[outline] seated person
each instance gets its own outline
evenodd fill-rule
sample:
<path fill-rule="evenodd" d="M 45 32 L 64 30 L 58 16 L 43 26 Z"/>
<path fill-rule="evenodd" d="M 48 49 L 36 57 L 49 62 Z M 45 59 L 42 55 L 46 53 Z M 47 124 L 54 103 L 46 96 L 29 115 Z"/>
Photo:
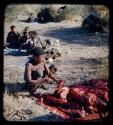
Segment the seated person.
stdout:
<path fill-rule="evenodd" d="M 57 71 L 57 67 L 54 65 L 50 65 L 49 68 L 51 74 L 55 74 Z M 48 77 L 47 72 L 48 71 L 44 71 L 43 77 Z"/>
<path fill-rule="evenodd" d="M 21 38 L 20 39 L 20 50 L 23 46 L 23 43 L 24 45 L 29 37 L 29 33 L 28 30 L 29 32 L 29 27 L 27 25 L 20 34 Z"/>
<path fill-rule="evenodd" d="M 26 43 L 23 44 L 24 48 L 26 48 L 26 49 L 29 55 L 30 54 L 31 54 L 32 51 L 36 46 L 41 47 L 42 47 L 42 46 L 38 38 L 37 37 L 37 32 L 35 31 L 30 31 L 29 33 L 29 37 L 31 38 L 27 39 Z"/>
<path fill-rule="evenodd" d="M 27 24 L 28 23 L 34 22 L 34 17 L 32 13 L 31 13 L 27 20 Z"/>
<path fill-rule="evenodd" d="M 12 48 L 18 48 L 19 40 L 20 35 L 19 34 L 15 29 L 17 27 L 15 25 L 11 25 L 10 28 L 11 31 L 9 32 L 7 36 L 6 41 L 8 43 L 7 47 Z"/>
<path fill-rule="evenodd" d="M 26 82 L 29 92 L 32 94 L 36 91 L 36 89 L 43 85 L 45 83 L 51 83 L 56 80 L 57 81 L 52 75 L 52 74 L 47 66 L 46 67 L 45 61 L 45 57 L 44 53 L 45 54 L 43 50 L 41 49 L 43 48 L 37 47 L 35 48 L 34 48 L 32 52 L 33 56 L 33 57 L 26 65 L 25 71 L 24 78 Z M 48 76 L 49 77 L 43 77 L 43 74 L 45 70 L 46 72 Z"/>

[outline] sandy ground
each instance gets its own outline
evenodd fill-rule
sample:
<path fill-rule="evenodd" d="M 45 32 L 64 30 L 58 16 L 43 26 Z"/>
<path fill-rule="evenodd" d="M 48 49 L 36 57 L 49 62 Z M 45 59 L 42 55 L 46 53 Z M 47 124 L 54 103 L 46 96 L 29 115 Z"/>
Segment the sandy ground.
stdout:
<path fill-rule="evenodd" d="M 91 34 L 85 33 L 84 29 L 80 29 L 81 23 L 73 21 L 63 21 L 59 23 L 53 23 L 41 24 L 34 22 L 36 23 L 27 23 L 20 21 L 16 21 L 12 23 L 9 23 L 5 22 L 4 39 L 6 39 L 6 36 L 9 31 L 9 26 L 12 24 L 16 25 L 17 30 L 20 32 L 25 26 L 29 26 L 31 30 L 35 30 L 39 33 L 37 34 L 41 37 L 48 38 L 60 39 L 60 48 L 59 48 L 62 54 L 62 56 L 54 61 L 53 63 L 58 66 L 58 71 L 56 74 L 56 78 L 61 78 L 65 80 L 65 85 L 68 85 L 73 84 L 80 81 L 88 80 L 94 78 L 103 78 L 107 79 L 108 77 L 108 61 L 109 51 L 108 38 L 106 34 L 103 35 L 99 34 Z M 11 95 L 4 93 L 4 116 L 6 120 L 13 121 L 23 120 L 24 121 L 64 121 L 60 117 L 54 114 L 53 113 L 37 104 L 36 104 L 35 100 L 32 99 L 27 96 L 29 96 L 28 92 L 24 89 L 24 81 L 23 76 L 25 65 L 28 59 L 28 56 L 17 56 L 9 55 L 5 56 L 4 54 L 4 84 L 6 85 L 5 90 L 8 86 L 8 91 L 10 91 L 10 89 L 15 92 L 15 96 L 11 94 Z M 47 91 L 40 89 L 37 91 L 44 93 L 44 92 L 48 92 L 52 93 L 55 89 L 56 85 L 46 85 L 50 87 Z M 26 114 L 27 110 L 31 110 L 31 114 Z M 100 43 L 100 35 L 103 39 Z M 20 112 L 21 116 L 18 115 L 18 111 Z M 98 47 L 98 43 L 99 41 L 100 45 Z"/>

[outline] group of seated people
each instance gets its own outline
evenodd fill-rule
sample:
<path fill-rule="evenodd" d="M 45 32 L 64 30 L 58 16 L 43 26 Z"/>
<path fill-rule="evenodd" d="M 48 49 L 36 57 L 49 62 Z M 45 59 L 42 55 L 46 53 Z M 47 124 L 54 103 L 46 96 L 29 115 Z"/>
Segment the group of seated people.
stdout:
<path fill-rule="evenodd" d="M 29 56 L 29 54 L 32 54 L 32 50 L 36 47 L 41 47 L 46 53 L 46 60 L 47 60 L 51 57 L 53 59 L 57 58 L 55 57 L 60 57 L 61 55 L 57 49 L 53 48 L 52 49 L 52 44 L 50 40 L 48 39 L 44 39 L 44 41 L 41 41 L 41 40 L 38 36 L 36 31 L 29 31 L 29 27 L 27 26 L 23 29 L 21 33 L 19 33 L 16 31 L 16 27 L 17 26 L 14 25 L 10 26 L 10 30 L 11 30 L 8 34 L 6 40 L 5 48 L 6 47 L 14 49 L 18 49 L 20 51 L 22 49 L 26 50 Z"/>
<path fill-rule="evenodd" d="M 29 52 L 35 47 L 35 45 L 37 38 L 36 39 L 37 35 L 37 32 L 35 31 L 29 31 L 29 27 L 27 26 L 23 29 L 21 33 L 18 33 L 16 30 L 16 26 L 15 25 L 11 25 L 10 27 L 10 31 L 7 36 L 6 41 L 6 45 L 8 48 L 19 49 L 17 50 L 26 49 L 28 53 Z"/>

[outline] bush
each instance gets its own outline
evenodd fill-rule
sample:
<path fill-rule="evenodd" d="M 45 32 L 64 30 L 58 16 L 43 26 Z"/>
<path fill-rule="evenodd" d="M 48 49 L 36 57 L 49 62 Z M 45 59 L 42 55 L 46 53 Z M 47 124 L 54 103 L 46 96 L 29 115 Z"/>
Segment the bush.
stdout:
<path fill-rule="evenodd" d="M 103 26 L 108 26 L 109 24 L 109 20 L 107 16 L 104 16 L 102 19 Z"/>
<path fill-rule="evenodd" d="M 73 5 L 69 5 L 71 6 L 65 6 L 61 7 L 58 9 L 51 7 L 46 7 L 40 10 L 41 11 L 37 14 L 38 22 L 42 23 L 51 22 L 59 22 L 63 20 L 71 20 L 75 19 L 76 15 L 81 15 L 88 12 L 87 11 L 88 10 L 86 6 L 86 9 L 85 6 L 81 5 L 75 5 L 77 6 Z M 85 8 L 86 11 L 84 11 Z"/>
<path fill-rule="evenodd" d="M 43 23 L 52 22 L 56 20 L 54 20 L 57 12 L 54 8 L 43 8 L 45 9 L 41 9 L 41 11 L 37 14 L 38 22 Z"/>
<path fill-rule="evenodd" d="M 97 14 L 98 15 L 101 17 L 103 25 L 106 26 L 110 25 L 109 24 L 109 10 L 106 6 L 102 5 L 97 5 L 93 6 L 93 12 L 94 10 Z"/>

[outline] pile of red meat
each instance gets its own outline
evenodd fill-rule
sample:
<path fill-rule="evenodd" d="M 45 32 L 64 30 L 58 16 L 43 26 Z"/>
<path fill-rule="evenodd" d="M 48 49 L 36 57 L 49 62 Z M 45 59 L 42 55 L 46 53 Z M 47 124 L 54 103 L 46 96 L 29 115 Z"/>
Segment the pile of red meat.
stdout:
<path fill-rule="evenodd" d="M 49 95 L 47 94 L 43 96 L 43 103 L 47 105 L 57 107 L 57 108 L 71 116 L 73 118 L 78 118 L 85 117 L 88 115 L 97 113 L 99 116 L 104 117 L 107 115 L 108 115 L 108 104 L 109 100 L 108 95 L 108 85 L 107 81 L 100 79 L 96 80 L 90 80 L 83 83 L 82 84 L 80 83 L 73 86 L 65 87 L 62 86 L 63 82 L 61 81 L 59 81 L 59 85 L 58 87 L 53 94 Z"/>

